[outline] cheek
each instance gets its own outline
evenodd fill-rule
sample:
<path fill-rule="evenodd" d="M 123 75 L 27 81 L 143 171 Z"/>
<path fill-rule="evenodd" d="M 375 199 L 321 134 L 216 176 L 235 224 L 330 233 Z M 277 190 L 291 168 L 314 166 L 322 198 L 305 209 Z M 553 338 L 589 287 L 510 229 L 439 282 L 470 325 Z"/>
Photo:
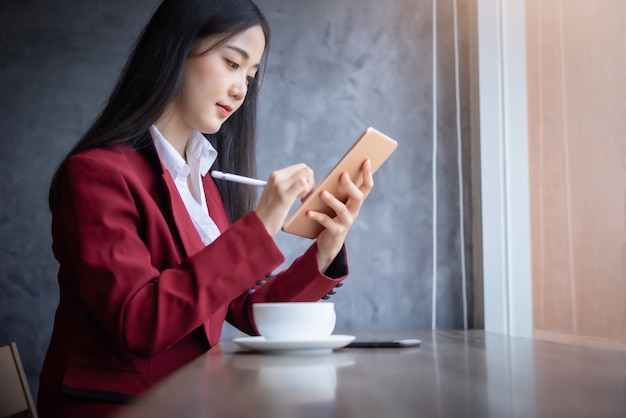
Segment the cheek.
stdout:
<path fill-rule="evenodd" d="M 210 104 L 214 104 L 217 100 L 214 93 L 215 79 L 208 69 L 201 66 L 197 66 L 193 68 L 189 68 L 185 75 L 182 92 L 182 98 L 188 110 L 203 111 L 205 107 Z"/>

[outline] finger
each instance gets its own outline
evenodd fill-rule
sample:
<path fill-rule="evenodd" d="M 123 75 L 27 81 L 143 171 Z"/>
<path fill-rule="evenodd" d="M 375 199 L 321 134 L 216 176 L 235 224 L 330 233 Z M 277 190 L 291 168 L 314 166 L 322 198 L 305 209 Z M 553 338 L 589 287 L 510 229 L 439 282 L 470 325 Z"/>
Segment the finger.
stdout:
<path fill-rule="evenodd" d="M 309 183 L 305 177 L 294 177 L 288 190 L 289 194 L 302 199 L 310 193 L 311 188 Z"/>
<path fill-rule="evenodd" d="M 302 199 L 306 198 L 314 188 L 314 178 L 313 171 L 309 167 L 305 166 L 292 176 L 298 181 L 301 187 L 298 192 L 298 196 Z"/>
<path fill-rule="evenodd" d="M 361 205 L 364 200 L 364 195 L 363 191 L 354 184 L 347 173 L 344 173 L 341 177 L 340 181 L 344 190 L 348 194 L 348 198 L 346 202 L 346 205 L 353 214 L 356 215 Z"/>
<path fill-rule="evenodd" d="M 368 158 L 362 166 L 362 176 L 363 182 L 360 188 L 366 198 L 374 185 L 373 176 L 371 166 L 371 162 Z"/>
<path fill-rule="evenodd" d="M 293 176 L 297 173 L 304 170 L 308 169 L 307 165 L 303 163 L 300 163 L 293 165 L 280 169 L 273 171 L 270 175 L 269 181 L 279 182 L 289 178 Z"/>
<path fill-rule="evenodd" d="M 346 234 L 349 229 L 351 225 L 345 225 L 339 222 L 337 222 L 336 218 L 332 218 L 324 213 L 311 210 L 306 213 L 307 217 L 317 222 L 323 226 L 328 232 L 334 235 Z"/>
<path fill-rule="evenodd" d="M 343 223 L 346 223 L 351 225 L 356 215 L 351 212 L 344 203 L 337 199 L 337 198 L 327 191 L 322 191 L 320 195 L 322 199 L 335 213 L 337 219 Z"/>
<path fill-rule="evenodd" d="M 313 172 L 309 167 L 302 163 L 291 166 L 272 172 L 268 181 L 271 186 L 275 187 L 279 190 L 286 193 L 297 191 L 296 195 L 306 194 L 312 189 L 313 179 Z"/>
<path fill-rule="evenodd" d="M 294 173 L 308 168 L 308 166 L 304 163 L 299 163 L 292 165 L 284 168 L 278 171 L 284 171 L 288 174 L 292 174 Z"/>
<path fill-rule="evenodd" d="M 304 166 L 299 172 L 298 174 L 302 176 L 303 176 L 307 183 L 307 193 L 313 190 L 315 185 L 314 178 L 314 174 L 313 170 L 309 167 L 308 166 Z"/>

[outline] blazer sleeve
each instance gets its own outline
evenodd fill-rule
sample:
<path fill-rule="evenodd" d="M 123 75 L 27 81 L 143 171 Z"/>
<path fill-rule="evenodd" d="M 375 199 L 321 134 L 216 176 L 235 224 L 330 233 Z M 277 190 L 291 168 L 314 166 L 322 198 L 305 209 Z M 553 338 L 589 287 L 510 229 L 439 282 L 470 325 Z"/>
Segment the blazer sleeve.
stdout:
<path fill-rule="evenodd" d="M 139 206 L 135 195 L 137 191 L 129 187 L 128 179 L 109 163 L 79 153 L 70 158 L 61 174 L 59 200 L 54 211 L 53 230 L 55 253 L 59 259 L 70 263 L 61 263 L 60 275 L 72 282 L 64 284 L 74 286 L 88 308 L 107 331 L 132 353 L 141 357 L 151 356 L 167 348 L 211 318 L 213 314 L 227 306 L 253 286 L 265 272 L 271 271 L 283 262 L 284 257 L 256 215 L 252 213 L 237 221 L 210 245 L 176 265 L 161 271 L 154 264 L 153 257 L 159 257 L 159 250 L 150 247 L 141 239 L 140 232 L 146 225 L 146 217 L 158 217 L 162 214 L 152 214 Z"/>
<path fill-rule="evenodd" d="M 317 301 L 321 298 L 330 296 L 335 293 L 334 289 L 348 277 L 348 270 L 347 255 L 345 245 L 324 273 L 320 272 L 317 263 L 317 248 L 315 242 L 305 253 L 294 261 L 289 268 L 273 276 L 266 278 L 267 282 L 264 286 L 257 288 L 253 294 L 245 294 L 231 302 L 228 317 L 228 321 L 242 331 L 250 335 L 258 333 L 252 317 L 252 304 L 267 302 L 302 302 Z"/>

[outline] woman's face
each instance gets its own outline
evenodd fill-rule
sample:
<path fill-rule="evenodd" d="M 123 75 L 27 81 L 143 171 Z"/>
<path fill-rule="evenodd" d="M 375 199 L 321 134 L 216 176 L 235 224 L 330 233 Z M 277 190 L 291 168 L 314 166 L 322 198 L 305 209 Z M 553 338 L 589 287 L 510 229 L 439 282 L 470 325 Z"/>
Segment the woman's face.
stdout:
<path fill-rule="evenodd" d="M 207 50 L 217 41 L 213 38 L 207 39 L 201 42 L 185 63 L 181 94 L 176 105 L 176 111 L 186 124 L 191 128 L 207 134 L 216 133 L 224 122 L 241 106 L 247 93 L 248 85 L 256 75 L 265 46 L 265 39 L 262 28 L 258 26 L 254 26 L 230 39 L 223 45 L 205 54 L 201 53 Z"/>

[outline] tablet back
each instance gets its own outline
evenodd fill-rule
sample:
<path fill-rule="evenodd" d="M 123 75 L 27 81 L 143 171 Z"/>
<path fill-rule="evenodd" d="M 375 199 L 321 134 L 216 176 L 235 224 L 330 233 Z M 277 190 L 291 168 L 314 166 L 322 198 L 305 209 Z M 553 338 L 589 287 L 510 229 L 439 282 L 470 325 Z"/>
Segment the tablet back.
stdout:
<path fill-rule="evenodd" d="M 362 184 L 361 167 L 364 161 L 369 158 L 371 163 L 372 173 L 376 171 L 397 147 L 397 142 L 373 128 L 369 127 L 360 137 L 317 186 L 314 190 L 283 224 L 282 230 L 289 233 L 309 238 L 316 238 L 323 229 L 322 225 L 306 217 L 306 213 L 311 210 L 325 213 L 332 217 L 336 215 L 334 211 L 324 203 L 319 195 L 321 191 L 326 190 L 344 203 L 347 199 L 347 195 L 340 186 L 339 179 L 342 173 L 347 172 L 352 180 L 359 188 Z"/>

